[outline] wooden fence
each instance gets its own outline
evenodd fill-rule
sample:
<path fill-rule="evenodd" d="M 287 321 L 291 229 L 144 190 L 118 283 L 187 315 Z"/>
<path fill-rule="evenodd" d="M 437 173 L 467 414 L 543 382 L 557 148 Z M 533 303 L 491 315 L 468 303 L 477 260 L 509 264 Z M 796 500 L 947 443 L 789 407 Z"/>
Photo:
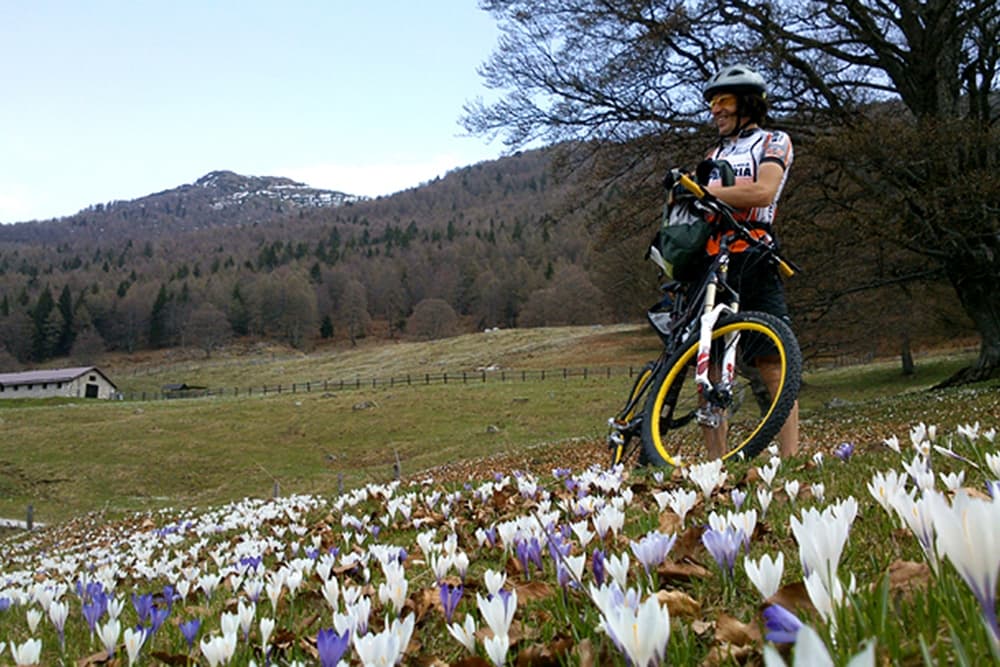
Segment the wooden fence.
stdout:
<path fill-rule="evenodd" d="M 194 398 L 214 396 L 254 396 L 354 390 L 368 388 L 482 383 L 495 382 L 537 382 L 559 379 L 563 380 L 596 378 L 633 377 L 638 372 L 634 366 L 623 367 L 542 369 L 538 370 L 483 370 L 401 375 L 397 376 L 324 380 L 241 388 L 242 387 L 199 388 L 159 391 L 124 392 L 120 394 L 122 400 L 135 401 L 149 401 L 178 398 Z"/>

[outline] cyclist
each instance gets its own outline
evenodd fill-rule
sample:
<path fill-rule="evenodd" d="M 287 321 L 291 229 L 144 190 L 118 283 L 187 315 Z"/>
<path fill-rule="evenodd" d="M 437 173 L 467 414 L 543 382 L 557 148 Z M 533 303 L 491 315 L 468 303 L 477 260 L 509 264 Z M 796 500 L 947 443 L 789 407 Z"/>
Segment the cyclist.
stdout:
<path fill-rule="evenodd" d="M 707 159 L 727 161 L 733 168 L 735 183 L 723 187 L 717 171 L 709 176 L 707 190 L 716 197 L 736 209 L 735 218 L 748 226 L 755 237 L 772 243 L 771 230 L 778 201 L 793 159 L 791 139 L 782 131 L 762 129 L 767 114 L 766 83 L 761 75 L 746 65 L 736 64 L 722 69 L 707 82 L 702 93 L 718 130 L 719 142 L 708 152 Z M 781 279 L 775 266 L 762 258 L 744 241 L 736 239 L 731 242 L 730 284 L 741 294 L 741 309 L 768 312 L 790 323 Z M 797 400 L 777 438 L 782 456 L 795 455 L 799 447 L 798 405 Z M 758 356 L 753 362 L 772 395 L 781 379 L 780 362 L 776 356 Z M 709 456 L 721 456 L 722 443 L 708 435 Z M 720 237 L 716 234 L 708 240 L 707 251 L 710 256 L 718 253 Z"/>

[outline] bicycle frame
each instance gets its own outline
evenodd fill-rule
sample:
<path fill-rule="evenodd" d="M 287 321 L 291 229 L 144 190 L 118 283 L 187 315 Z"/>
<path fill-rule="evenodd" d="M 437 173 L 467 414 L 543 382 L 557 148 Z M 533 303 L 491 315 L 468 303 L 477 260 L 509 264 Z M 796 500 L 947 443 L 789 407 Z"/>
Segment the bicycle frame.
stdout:
<path fill-rule="evenodd" d="M 728 235 L 721 235 L 719 252 L 697 289 L 682 295 L 689 301 L 683 307 L 675 300 L 674 307 L 675 323 L 668 332 L 656 329 L 665 347 L 656 361 L 644 367 L 634 385 L 626 405 L 615 417 L 609 418 L 609 445 L 617 448 L 616 458 L 620 458 L 628 441 L 642 425 L 642 416 L 636 412 L 646 399 L 650 382 L 692 333 L 696 321 L 700 327 L 694 382 L 704 402 L 694 415 L 700 424 L 714 428 L 721 424 L 733 398 L 732 390 L 737 370 L 738 331 L 726 334 L 722 341 L 725 347 L 720 368 L 712 368 L 710 363 L 713 331 L 723 316 L 736 315 L 739 311 L 739 296 L 727 282 L 730 255 Z M 786 278 L 795 274 L 797 267 L 781 258 L 771 247 L 752 237 L 747 228 L 734 219 L 731 208 L 711 195 L 686 174 L 674 171 L 673 182 L 682 185 L 722 218 L 722 224 L 736 232 L 737 236 L 757 247 L 764 247 L 776 263 L 779 270 Z M 719 378 L 713 383 L 713 375 Z M 668 290 L 672 283 L 663 287 Z"/>

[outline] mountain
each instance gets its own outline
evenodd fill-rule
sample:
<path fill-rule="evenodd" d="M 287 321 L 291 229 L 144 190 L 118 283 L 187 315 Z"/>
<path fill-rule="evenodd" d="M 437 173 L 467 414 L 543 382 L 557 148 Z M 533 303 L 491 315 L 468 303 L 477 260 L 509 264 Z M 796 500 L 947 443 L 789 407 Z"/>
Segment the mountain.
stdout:
<path fill-rule="evenodd" d="M 337 191 L 314 188 L 284 177 L 239 175 L 231 171 L 212 171 L 193 182 L 132 200 L 95 204 L 73 215 L 57 219 L 0 226 L 0 241 L 31 243 L 59 243 L 95 230 L 104 234 L 126 233 L 190 231 L 220 226 L 249 225 L 265 223 L 301 210 L 329 208 L 360 201 L 360 197 Z"/>

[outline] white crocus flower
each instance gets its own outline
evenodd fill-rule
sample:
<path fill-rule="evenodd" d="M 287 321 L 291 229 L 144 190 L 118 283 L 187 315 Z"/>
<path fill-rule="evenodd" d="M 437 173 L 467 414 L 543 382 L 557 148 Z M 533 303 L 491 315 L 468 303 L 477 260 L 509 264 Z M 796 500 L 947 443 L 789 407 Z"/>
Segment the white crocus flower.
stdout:
<path fill-rule="evenodd" d="M 238 613 L 224 612 L 221 614 L 220 623 L 221 631 L 224 636 L 229 635 L 235 635 L 240 627 L 240 617 Z"/>
<path fill-rule="evenodd" d="M 825 484 L 817 482 L 811 484 L 810 489 L 815 500 L 820 503 L 824 502 L 825 496 Z"/>
<path fill-rule="evenodd" d="M 197 585 L 199 589 L 201 589 L 209 600 L 211 599 L 214 592 L 221 580 L 221 577 L 217 574 L 206 573 L 199 576 Z"/>
<path fill-rule="evenodd" d="M 408 582 L 402 565 L 394 561 L 385 564 L 384 569 L 386 581 L 380 584 L 378 593 L 380 602 L 384 605 L 391 602 L 395 613 L 399 614 L 406 600 L 408 589 Z"/>
<path fill-rule="evenodd" d="M 41 639 L 30 638 L 23 643 L 18 645 L 11 641 L 10 646 L 14 661 L 17 666 L 35 665 L 39 663 L 42 646 Z"/>
<path fill-rule="evenodd" d="M 937 493 L 929 493 L 926 498 L 937 535 L 937 548 L 939 553 L 946 556 L 972 591 L 980 604 L 995 641 L 1000 645 L 1000 628 L 997 624 L 996 610 L 998 577 L 1000 577 L 1000 532 L 994 528 L 1000 525 L 1000 499 L 994 498 L 989 501 L 973 498 L 964 492 L 958 492 L 950 506 L 944 497 Z"/>
<path fill-rule="evenodd" d="M 486 652 L 495 667 L 502 667 L 506 662 L 506 658 L 510 643 L 509 635 L 504 634 L 502 635 L 494 635 L 483 640 L 483 644 Z"/>
<path fill-rule="evenodd" d="M 901 453 L 900 445 L 899 440 L 897 436 L 893 435 L 883 440 L 882 444 L 891 449 L 897 453 Z"/>
<path fill-rule="evenodd" d="M 379 633 L 353 634 L 351 639 L 360 660 L 367 667 L 391 667 L 397 663 L 404 647 L 400 647 L 400 637 L 391 630 L 387 629 Z"/>
<path fill-rule="evenodd" d="M 340 587 L 339 582 L 336 577 L 330 577 L 325 580 L 321 588 L 323 596 L 332 611 L 337 611 L 339 607 L 338 607 L 340 592 Z"/>
<path fill-rule="evenodd" d="M 491 596 L 491 598 L 485 598 L 477 593 L 477 606 L 484 620 L 495 635 L 508 635 L 517 606 L 517 593 L 513 591 L 508 594 Z"/>
<path fill-rule="evenodd" d="M 97 626 L 98 635 L 105 650 L 109 658 L 115 655 L 118 640 L 121 629 L 121 622 L 116 618 L 111 618 L 105 624 Z"/>
<path fill-rule="evenodd" d="M 200 649 L 211 667 L 217 667 L 218 665 L 225 664 L 227 648 L 224 638 L 219 636 L 213 636 L 211 637 L 205 637 L 200 640 Z"/>
<path fill-rule="evenodd" d="M 629 556 L 627 552 L 623 552 L 619 555 L 609 555 L 605 560 L 605 568 L 607 572 L 623 591 L 627 586 L 627 580 L 630 561 Z"/>
<path fill-rule="evenodd" d="M 464 624 L 453 623 L 448 626 L 449 633 L 467 649 L 470 654 L 475 654 L 476 628 L 475 622 L 471 614 L 466 614 Z"/>
<path fill-rule="evenodd" d="M 686 516 L 694 506 L 698 497 L 695 491 L 677 490 L 673 492 L 669 502 L 670 507 L 679 517 L 683 526 Z"/>
<path fill-rule="evenodd" d="M 137 659 L 142 646 L 146 638 L 146 631 L 142 629 L 125 628 L 124 633 L 124 642 L 128 659 L 128 665 L 133 665 Z"/>
<path fill-rule="evenodd" d="M 907 478 L 897 471 L 893 470 L 884 473 L 880 472 L 873 475 L 871 481 L 868 482 L 867 487 L 872 496 L 886 512 L 891 512 L 892 508 L 891 500 L 897 492 L 904 489 Z"/>
<path fill-rule="evenodd" d="M 833 667 L 834 663 L 826 646 L 818 634 L 812 627 L 804 625 L 797 634 L 794 649 L 794 659 L 791 667 Z M 875 667 L 875 640 L 869 640 L 862 651 L 851 658 L 845 667 Z M 767 644 L 764 649 L 764 661 L 765 667 L 788 667 L 784 660 L 774 646 Z"/>
<path fill-rule="evenodd" d="M 790 518 L 790 527 L 799 547 L 801 564 L 805 574 L 818 571 L 825 586 L 832 588 L 841 556 L 848 537 L 851 524 L 856 513 L 856 501 L 851 497 L 849 500 L 820 512 L 814 508 L 803 510 L 801 519 L 794 516 Z"/>
<path fill-rule="evenodd" d="M 744 562 L 744 568 L 749 579 L 765 600 L 771 597 L 776 593 L 780 586 L 784 568 L 784 554 L 779 551 L 775 559 L 766 554 L 757 561 L 746 558 Z"/>
<path fill-rule="evenodd" d="M 30 607 L 26 613 L 26 618 L 30 634 L 35 633 L 43 615 L 42 611 L 34 607 Z"/>
<path fill-rule="evenodd" d="M 790 501 L 794 502 L 796 499 L 800 489 L 800 482 L 797 480 L 790 480 L 785 482 L 784 489 Z"/>
<path fill-rule="evenodd" d="M 589 529 L 589 525 L 587 521 L 578 521 L 580 522 L 571 523 L 570 526 L 573 532 L 579 541 L 581 549 L 586 549 L 588 545 L 592 540 L 595 535 L 595 533 Z"/>
<path fill-rule="evenodd" d="M 757 487 L 756 494 L 761 510 L 761 518 L 766 516 L 769 506 L 773 498 L 773 492 L 768 488 Z"/>
<path fill-rule="evenodd" d="M 965 471 L 962 470 L 956 473 L 939 473 L 940 478 L 945 487 L 950 491 L 954 492 L 961 488 L 964 482 L 965 475 Z"/>
<path fill-rule="evenodd" d="M 484 574 L 484 580 L 488 593 L 495 596 L 503 587 L 506 582 L 506 573 L 502 572 L 497 572 L 490 569 L 487 569 Z"/>
<path fill-rule="evenodd" d="M 757 467 L 756 469 L 761 479 L 769 489 L 772 485 L 777 473 L 780 462 L 773 459 L 769 464 L 765 466 Z"/>
<path fill-rule="evenodd" d="M 640 667 L 648 667 L 661 664 L 665 656 L 670 633 L 670 616 L 668 608 L 661 605 L 655 596 L 650 596 L 637 609 L 625 604 L 615 604 L 606 597 L 600 610 L 603 618 L 603 627 L 612 636 L 633 665 Z"/>
<path fill-rule="evenodd" d="M 985 457 L 987 465 L 995 478 L 1000 479 L 1000 451 L 995 453 L 987 453 Z"/>
<path fill-rule="evenodd" d="M 716 459 L 704 463 L 691 465 L 687 470 L 688 478 L 700 489 L 705 500 L 708 501 L 715 489 L 722 485 L 725 481 L 728 475 L 723 470 L 723 463 L 721 459 Z"/>
<path fill-rule="evenodd" d="M 268 652 L 268 646 L 270 637 L 275 627 L 276 623 L 274 618 L 265 617 L 260 619 L 259 623 L 262 653 L 266 656 Z"/>
<path fill-rule="evenodd" d="M 252 602 L 246 605 L 241 597 L 238 601 L 237 615 L 239 620 L 239 625 L 244 637 L 247 637 L 255 619 L 256 613 L 256 605 Z"/>

